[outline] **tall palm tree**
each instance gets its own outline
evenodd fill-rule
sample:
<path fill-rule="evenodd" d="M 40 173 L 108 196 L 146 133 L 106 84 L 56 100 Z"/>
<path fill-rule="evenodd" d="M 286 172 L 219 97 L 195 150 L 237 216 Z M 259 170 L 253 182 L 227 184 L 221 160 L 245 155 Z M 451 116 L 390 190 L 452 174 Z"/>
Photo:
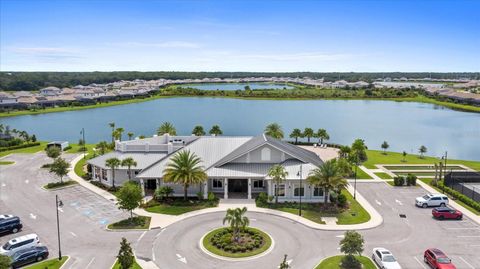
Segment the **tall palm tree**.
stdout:
<path fill-rule="evenodd" d="M 296 128 L 295 128 L 290 135 L 290 138 L 295 138 L 295 144 L 299 143 L 298 142 L 298 138 L 302 136 L 302 133 L 300 129 Z"/>
<path fill-rule="evenodd" d="M 303 137 L 307 137 L 307 140 L 309 144 L 310 142 L 310 138 L 315 136 L 315 134 L 312 128 L 307 128 L 309 127 L 305 128 L 303 134 L 302 133 Z"/>
<path fill-rule="evenodd" d="M 319 138 L 320 145 L 321 143 L 322 145 L 324 140 L 328 140 L 330 139 L 329 135 L 325 129 L 318 129 L 317 134 L 316 132 L 316 137 Z"/>
<path fill-rule="evenodd" d="M 266 135 L 278 139 L 282 139 L 284 136 L 284 134 L 281 126 L 277 123 L 272 123 L 267 125 L 264 131 Z"/>
<path fill-rule="evenodd" d="M 324 188 L 324 196 L 325 198 L 324 203 L 324 207 L 326 207 L 328 203 L 329 197 L 329 190 L 338 190 L 342 189 L 346 187 L 348 183 L 342 176 L 338 167 L 335 159 L 324 162 L 325 163 L 320 167 L 312 170 L 307 178 L 308 183 L 317 187 Z"/>
<path fill-rule="evenodd" d="M 117 158 L 110 158 L 105 161 L 105 165 L 110 168 L 111 168 L 112 172 L 112 186 L 114 190 L 115 188 L 115 169 L 119 167 L 121 165 L 121 161 Z"/>
<path fill-rule="evenodd" d="M 126 167 L 127 167 L 129 181 L 131 181 L 132 177 L 131 176 L 131 167 L 136 167 L 137 165 L 137 163 L 133 158 L 129 157 L 124 159 L 121 161 L 121 166 Z"/>
<path fill-rule="evenodd" d="M 196 136 L 204 136 L 206 134 L 203 127 L 204 126 L 198 125 L 193 128 L 192 133 L 193 134 Z"/>
<path fill-rule="evenodd" d="M 173 182 L 179 184 L 183 184 L 184 188 L 184 200 L 187 200 L 189 186 L 193 184 L 198 184 L 202 183 L 207 180 L 207 176 L 202 165 L 199 164 L 203 161 L 194 153 L 192 153 L 188 150 L 182 150 L 177 153 L 172 157 L 170 162 L 164 171 L 163 178 L 165 182 Z"/>
<path fill-rule="evenodd" d="M 161 125 L 157 130 L 157 134 L 160 135 L 166 134 L 173 135 L 173 136 L 177 135 L 176 130 L 176 129 L 172 123 L 168 122 L 165 122 L 161 124 Z"/>
<path fill-rule="evenodd" d="M 112 140 L 112 144 L 114 144 L 114 138 L 115 140 L 114 134 L 115 128 L 115 124 L 116 123 L 112 122 L 108 124 L 111 129 L 112 127 L 112 134 L 111 138 Z"/>
<path fill-rule="evenodd" d="M 249 225 L 249 221 L 248 217 L 244 216 L 247 211 L 247 207 L 242 207 L 244 208 L 227 209 L 227 211 L 226 215 L 223 220 L 223 225 L 227 222 L 230 226 L 233 232 L 234 241 L 238 243 L 239 237 L 239 232 L 244 229 Z"/>
<path fill-rule="evenodd" d="M 106 141 L 102 141 L 97 144 L 96 144 L 95 148 L 99 150 L 101 155 L 104 155 L 107 150 L 109 146 L 107 142 Z"/>
<path fill-rule="evenodd" d="M 2 124 L 0 124 L 0 133 L 3 133 L 4 131 L 4 125 Z"/>
<path fill-rule="evenodd" d="M 218 136 L 223 134 L 223 131 L 221 130 L 219 125 L 213 125 L 209 132 L 210 135 L 213 135 Z"/>
<path fill-rule="evenodd" d="M 288 173 L 285 168 L 281 165 L 278 164 L 271 167 L 268 172 L 268 175 L 272 180 L 275 185 L 275 203 L 278 203 L 278 185 L 282 183 L 286 178 L 288 175 Z"/>
<path fill-rule="evenodd" d="M 120 127 L 115 130 L 116 131 L 118 140 L 122 141 L 122 135 L 124 131 L 124 130 L 125 129 Z"/>
<path fill-rule="evenodd" d="M 339 153 L 339 157 L 342 158 L 348 158 L 349 153 L 350 155 L 351 149 L 350 147 L 346 145 L 342 145 L 341 147 L 340 145 Z"/>
<path fill-rule="evenodd" d="M 134 135 L 134 133 L 132 132 L 128 132 L 127 135 L 130 141 L 131 139 L 132 141 L 132 139 Z"/>

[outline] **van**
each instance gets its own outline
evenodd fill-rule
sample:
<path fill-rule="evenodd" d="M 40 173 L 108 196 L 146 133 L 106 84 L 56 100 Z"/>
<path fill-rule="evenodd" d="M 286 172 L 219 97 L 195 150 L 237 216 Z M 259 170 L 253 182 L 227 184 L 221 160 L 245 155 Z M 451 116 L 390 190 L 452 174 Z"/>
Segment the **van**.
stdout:
<path fill-rule="evenodd" d="M 12 216 L 8 218 L 0 218 L 0 234 L 10 233 L 16 233 L 20 231 L 23 227 L 23 226 L 21 223 L 20 218 L 15 216 Z"/>
<path fill-rule="evenodd" d="M 30 234 L 22 236 L 12 239 L 0 247 L 0 254 L 8 256 L 12 256 L 17 252 L 20 250 L 26 249 L 37 246 L 40 242 L 38 236 L 35 234 Z"/>

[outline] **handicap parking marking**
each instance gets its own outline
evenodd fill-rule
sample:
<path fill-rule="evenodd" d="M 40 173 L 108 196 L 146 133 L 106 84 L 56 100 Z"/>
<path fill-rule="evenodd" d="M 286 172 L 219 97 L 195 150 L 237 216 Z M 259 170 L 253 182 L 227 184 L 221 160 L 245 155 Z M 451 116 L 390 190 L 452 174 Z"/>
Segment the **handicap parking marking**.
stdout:
<path fill-rule="evenodd" d="M 101 219 L 99 222 L 100 224 L 105 225 L 108 223 L 108 219 Z"/>
<path fill-rule="evenodd" d="M 89 216 L 93 213 L 92 212 L 91 210 L 87 210 L 83 212 L 84 215 Z"/>

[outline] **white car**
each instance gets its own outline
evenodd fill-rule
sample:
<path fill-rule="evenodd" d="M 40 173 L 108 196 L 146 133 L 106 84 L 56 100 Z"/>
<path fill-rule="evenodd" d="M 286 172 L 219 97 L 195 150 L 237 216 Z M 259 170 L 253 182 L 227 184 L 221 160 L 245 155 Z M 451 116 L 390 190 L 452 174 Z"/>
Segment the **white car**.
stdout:
<path fill-rule="evenodd" d="M 415 202 L 416 206 L 423 207 L 423 208 L 432 207 L 444 207 L 449 204 L 449 200 L 447 196 L 442 194 L 427 194 L 421 197 L 417 197 Z"/>
<path fill-rule="evenodd" d="M 27 249 L 39 245 L 39 239 L 37 235 L 35 234 L 30 234 L 22 236 L 12 239 L 0 247 L 0 254 L 8 256 L 12 256 L 18 251 L 23 249 Z"/>
<path fill-rule="evenodd" d="M 15 217 L 13 215 L 3 214 L 4 215 L 0 215 L 0 220 L 2 220 L 11 218 Z"/>
<path fill-rule="evenodd" d="M 384 248 L 374 248 L 373 251 L 372 258 L 375 263 L 382 269 L 400 269 L 402 268 L 396 260 L 392 253 L 388 250 Z"/>

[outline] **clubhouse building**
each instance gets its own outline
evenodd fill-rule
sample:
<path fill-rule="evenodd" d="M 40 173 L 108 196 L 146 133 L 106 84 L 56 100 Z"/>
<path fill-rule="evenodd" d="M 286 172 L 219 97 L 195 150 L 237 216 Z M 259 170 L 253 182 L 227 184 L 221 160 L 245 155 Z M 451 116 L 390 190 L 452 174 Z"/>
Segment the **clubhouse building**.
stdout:
<path fill-rule="evenodd" d="M 324 198 L 323 189 L 311 186 L 305 180 L 312 169 L 320 166 L 324 163 L 315 153 L 280 140 L 272 138 L 264 134 L 255 137 L 239 136 L 173 136 L 165 135 L 127 141 L 116 141 L 115 150 L 87 161 L 92 167 L 92 180 L 96 180 L 108 186 L 112 186 L 112 170 L 105 165 L 105 161 L 110 158 L 117 158 L 121 160 L 130 157 L 137 161 L 137 166 L 131 168 L 132 173 L 131 178 L 140 183 L 145 194 L 151 194 L 158 188 L 162 186 L 169 186 L 173 188 L 175 196 L 183 196 L 183 185 L 164 182 L 162 178 L 164 170 L 176 152 L 183 150 L 188 150 L 200 157 L 208 179 L 205 183 L 191 186 L 188 190 L 188 196 L 196 196 L 200 191 L 206 199 L 209 191 L 224 199 L 239 198 L 253 199 L 261 192 L 274 196 L 275 184 L 268 175 L 269 169 L 276 164 L 283 165 L 288 173 L 286 180 L 278 185 L 279 201 L 297 201 L 302 194 L 302 201 L 309 202 L 321 202 Z M 115 170 L 115 185 L 118 186 L 129 180 L 127 167 L 120 167 Z"/>

